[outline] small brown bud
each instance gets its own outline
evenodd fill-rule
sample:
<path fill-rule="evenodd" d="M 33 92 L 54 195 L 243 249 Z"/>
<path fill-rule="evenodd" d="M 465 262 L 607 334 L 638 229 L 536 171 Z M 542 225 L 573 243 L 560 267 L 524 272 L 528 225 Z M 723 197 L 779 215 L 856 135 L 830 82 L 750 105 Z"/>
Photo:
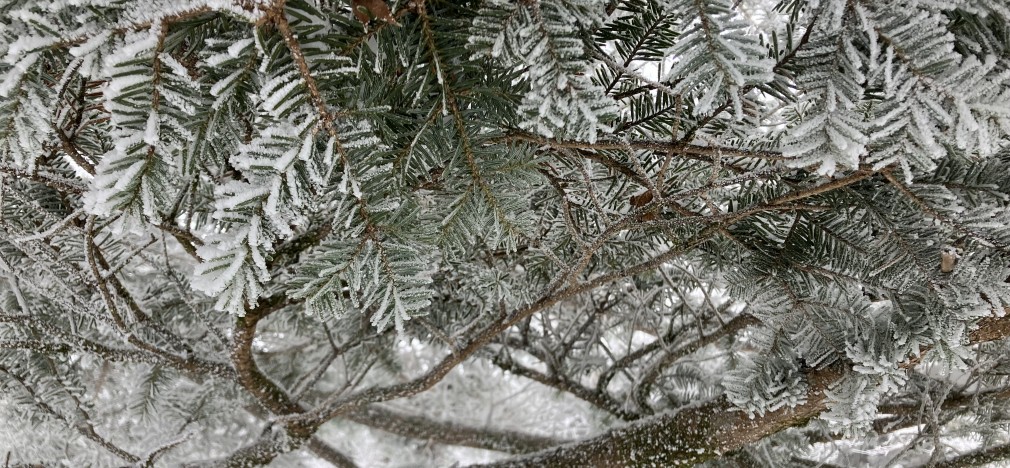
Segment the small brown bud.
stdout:
<path fill-rule="evenodd" d="M 645 206 L 652 202 L 654 197 L 652 192 L 647 190 L 643 193 L 630 197 L 630 203 L 633 209 Z M 657 209 L 653 209 L 643 214 L 638 218 L 642 221 L 651 221 L 657 218 Z"/>
<path fill-rule="evenodd" d="M 940 269 L 942 273 L 949 273 L 953 271 L 957 262 L 958 258 L 958 254 L 952 250 L 944 250 L 941 254 Z"/>
<path fill-rule="evenodd" d="M 400 26 L 392 15 L 388 5 L 384 0 L 350 0 L 352 10 L 359 21 L 366 24 L 373 19 L 379 19 L 391 24 Z"/>
<path fill-rule="evenodd" d="M 647 191 L 645 192 L 631 197 L 630 200 L 631 205 L 635 208 L 639 208 L 648 204 L 653 200 L 653 195 L 651 191 Z"/>

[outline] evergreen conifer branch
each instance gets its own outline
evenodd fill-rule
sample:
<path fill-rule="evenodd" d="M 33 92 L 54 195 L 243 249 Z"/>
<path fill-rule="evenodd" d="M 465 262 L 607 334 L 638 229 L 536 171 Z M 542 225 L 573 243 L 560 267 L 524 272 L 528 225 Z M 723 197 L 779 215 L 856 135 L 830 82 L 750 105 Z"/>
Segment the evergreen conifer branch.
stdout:
<path fill-rule="evenodd" d="M 0 428 L 0 443 L 13 440 L 12 463 L 66 459 L 81 466 L 207 464 L 250 466 L 314 455 L 338 466 L 376 465 L 373 451 L 405 463 L 452 464 L 450 451 L 415 451 L 400 438 L 498 451 L 500 465 L 756 464 L 855 463 L 844 454 L 883 444 L 895 463 L 967 463 L 983 455 L 1001 456 L 1007 378 L 1010 218 L 1007 10 L 984 2 L 803 1 L 549 0 L 451 2 L 442 0 L 206 0 L 127 2 L 29 0 L 0 3 L 0 382 L 10 396 L 0 410 L 23 434 Z M 978 450 L 968 439 L 998 448 L 954 458 L 951 443 Z M 815 450 L 823 440 L 843 449 L 836 455 Z M 924 416 L 922 433 L 901 439 Z"/>
<path fill-rule="evenodd" d="M 97 433 L 89 421 L 90 417 L 80 409 L 80 402 L 78 401 L 79 420 L 73 421 L 45 402 L 25 380 L 5 367 L 0 366 L 0 371 L 9 378 L 18 383 L 23 391 L 29 394 L 34 401 L 35 405 L 45 413 L 61 421 L 104 449 L 112 453 L 121 459 L 131 463 L 135 463 L 141 461 L 139 457 L 119 447 Z"/>
<path fill-rule="evenodd" d="M 739 449 L 747 444 L 788 427 L 803 425 L 824 410 L 826 405 L 825 391 L 843 377 L 843 366 L 835 364 L 812 372 L 806 376 L 811 383 L 806 402 L 791 408 L 786 408 L 767 413 L 763 416 L 751 418 L 740 412 L 727 412 L 728 404 L 720 400 L 652 417 L 637 423 L 615 430 L 579 444 L 559 447 L 523 457 L 479 466 L 574 466 L 584 463 L 607 465 L 633 459 L 643 463 L 681 464 L 702 462 Z M 970 339 L 973 344 L 1008 338 L 1010 334 L 1010 320 L 1004 317 L 983 320 Z M 656 449 L 657 440 L 665 441 Z"/>

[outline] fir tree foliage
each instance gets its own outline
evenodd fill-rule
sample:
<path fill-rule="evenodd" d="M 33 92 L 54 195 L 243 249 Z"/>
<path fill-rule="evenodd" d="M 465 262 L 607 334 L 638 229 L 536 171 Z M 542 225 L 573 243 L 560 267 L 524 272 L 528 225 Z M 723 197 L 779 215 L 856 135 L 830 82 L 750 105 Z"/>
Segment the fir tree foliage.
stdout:
<path fill-rule="evenodd" d="M 749 24 L 733 13 L 732 2 L 727 1 L 699 2 L 686 0 L 669 2 L 666 8 L 677 15 L 681 26 L 676 43 L 665 53 L 675 61 L 664 75 L 664 80 L 676 83 L 671 92 L 692 97 L 696 102 L 693 110 L 696 115 L 704 115 L 710 113 L 716 102 L 723 102 L 728 98 L 732 103 L 736 118 L 742 118 L 743 107 L 741 95 L 744 89 L 771 81 L 774 63 L 755 35 L 751 33 Z"/>
<path fill-rule="evenodd" d="M 562 138 L 594 142 L 600 133 L 613 131 L 609 124 L 618 107 L 604 96 L 600 87 L 589 80 L 586 63 L 587 53 L 581 31 L 598 28 L 602 21 L 604 2 L 600 0 L 513 1 L 502 0 L 489 2 L 478 11 L 472 26 L 469 42 L 476 58 L 487 57 L 501 61 L 502 67 L 522 69 L 522 77 L 528 87 L 517 110 L 524 118 L 519 127 L 550 137 L 557 136 Z"/>
<path fill-rule="evenodd" d="M 18 464 L 63 462 L 78 466 L 137 466 L 305 464 L 312 455 L 339 466 L 502 462 L 521 466 L 847 463 L 871 447 L 894 463 L 965 462 L 958 451 L 1007 446 L 1008 353 L 1010 290 L 1010 8 L 992 1 L 783 0 L 396 0 L 0 0 L 0 420 L 0 456 Z M 429 450 L 431 443 L 484 451 Z"/>
<path fill-rule="evenodd" d="M 804 72 L 796 78 L 805 91 L 803 105 L 796 110 L 805 116 L 805 122 L 788 136 L 785 154 L 797 157 L 796 164 L 804 166 L 820 161 L 819 171 L 830 174 L 840 165 L 853 168 L 865 161 L 879 168 L 898 162 L 908 179 L 912 178 L 911 165 L 928 171 L 953 148 L 971 153 L 990 155 L 998 147 L 991 138 L 995 127 L 1007 128 L 1006 113 L 1008 75 L 997 54 L 983 52 L 957 53 L 950 11 L 957 8 L 956 4 L 935 5 L 918 10 L 899 2 L 840 7 L 834 20 L 819 23 L 819 42 L 799 54 Z M 836 67 L 842 68 L 846 73 L 837 73 Z"/>

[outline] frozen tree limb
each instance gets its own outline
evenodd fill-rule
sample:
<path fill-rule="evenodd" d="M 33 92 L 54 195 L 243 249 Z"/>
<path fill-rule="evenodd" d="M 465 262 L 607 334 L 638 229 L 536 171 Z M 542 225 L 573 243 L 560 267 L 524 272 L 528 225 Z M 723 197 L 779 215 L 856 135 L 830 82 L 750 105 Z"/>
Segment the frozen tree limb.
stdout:
<path fill-rule="evenodd" d="M 734 411 L 728 403 L 722 399 L 694 407 L 689 407 L 644 419 L 587 440 L 512 459 L 486 465 L 490 467 L 574 466 L 620 466 L 629 460 L 646 465 L 656 464 L 668 466 L 698 463 L 732 452 L 786 428 L 803 425 L 826 409 L 826 391 L 845 375 L 844 365 L 837 363 L 822 369 L 814 370 L 807 374 L 809 389 L 805 402 L 795 407 L 776 410 L 751 418 L 743 411 Z M 971 344 L 1010 338 L 1010 316 L 985 318 L 971 334 Z"/>
<path fill-rule="evenodd" d="M 437 421 L 427 417 L 414 415 L 376 405 L 371 405 L 348 413 L 344 417 L 352 421 L 380 430 L 406 437 L 449 445 L 456 445 L 510 453 L 528 453 L 565 443 L 554 438 L 532 435 L 514 431 L 474 427 L 456 423 Z"/>

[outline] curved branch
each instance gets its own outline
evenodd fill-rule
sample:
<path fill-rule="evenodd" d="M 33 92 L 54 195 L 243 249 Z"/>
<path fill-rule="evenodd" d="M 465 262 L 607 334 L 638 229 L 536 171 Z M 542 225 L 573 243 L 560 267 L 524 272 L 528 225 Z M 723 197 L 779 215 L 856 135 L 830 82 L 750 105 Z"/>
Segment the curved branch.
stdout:
<path fill-rule="evenodd" d="M 286 297 L 282 295 L 276 295 L 269 298 L 262 300 L 259 306 L 246 312 L 245 316 L 237 318 L 235 323 L 231 353 L 231 359 L 240 384 L 255 398 L 257 402 L 272 413 L 278 415 L 287 415 L 300 413 L 304 410 L 289 397 L 287 393 L 260 371 L 254 359 L 252 351 L 252 345 L 257 325 L 261 319 L 286 305 Z M 312 432 L 302 435 L 307 436 Z"/>
<path fill-rule="evenodd" d="M 494 356 L 493 363 L 504 370 L 570 394 L 625 421 L 637 420 L 640 416 L 623 408 L 620 404 L 605 393 L 595 391 L 569 379 L 562 375 L 548 375 L 517 363 L 507 356 Z"/>
<path fill-rule="evenodd" d="M 718 329 L 707 335 L 701 337 L 697 340 L 682 347 L 664 354 L 649 365 L 637 383 L 635 390 L 635 400 L 639 405 L 641 409 L 650 413 L 652 412 L 647 402 L 653 384 L 663 370 L 681 358 L 694 352 L 727 336 L 731 336 L 748 327 L 762 323 L 756 317 L 745 313 L 735 317 Z"/>

